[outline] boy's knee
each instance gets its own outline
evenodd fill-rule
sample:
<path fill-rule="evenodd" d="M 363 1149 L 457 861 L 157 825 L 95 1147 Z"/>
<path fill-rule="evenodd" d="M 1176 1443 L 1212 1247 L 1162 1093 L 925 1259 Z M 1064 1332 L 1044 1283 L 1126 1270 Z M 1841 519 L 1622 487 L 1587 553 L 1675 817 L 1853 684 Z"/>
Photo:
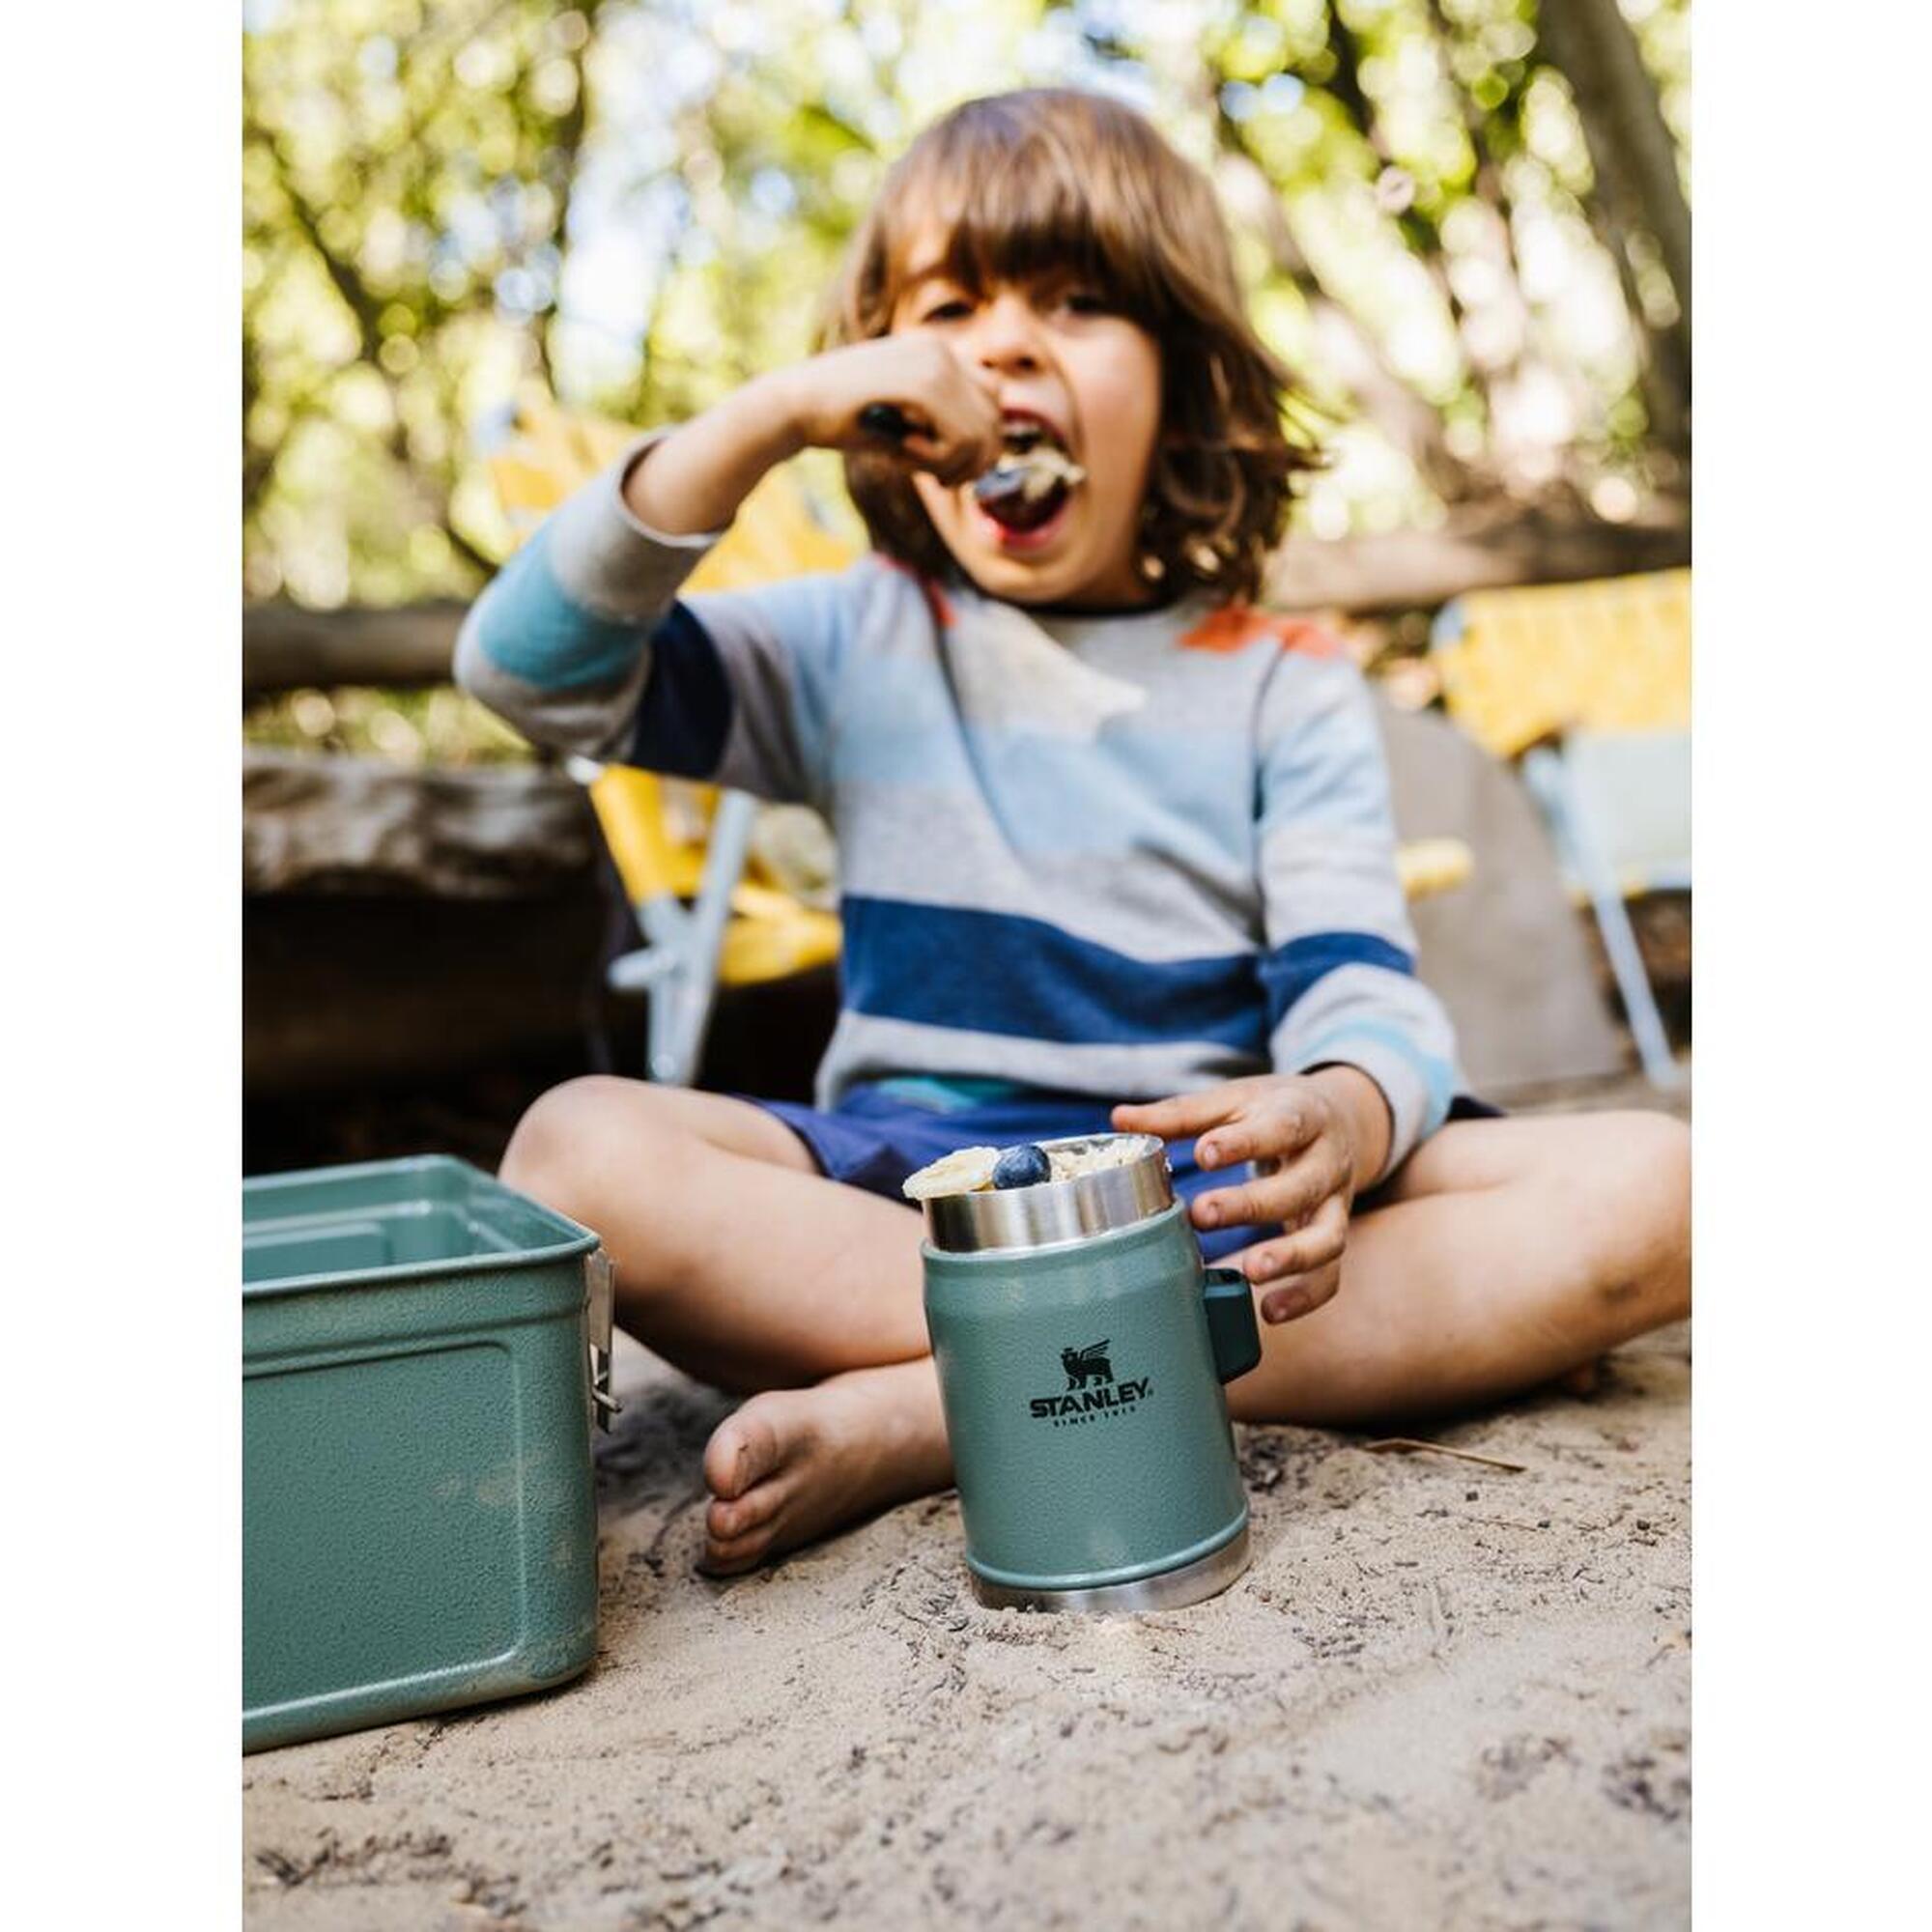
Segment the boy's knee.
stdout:
<path fill-rule="evenodd" d="M 1564 1116 L 1552 1124 L 1556 1131 L 1525 1146 L 1516 1179 L 1554 1191 L 1594 1221 L 1605 1210 L 1619 1223 L 1651 1222 L 1661 1214 L 1688 1216 L 1690 1136 L 1687 1124 L 1668 1114 L 1635 1110 Z"/>
<path fill-rule="evenodd" d="M 598 1076 L 584 1076 L 546 1091 L 524 1111 L 513 1132 L 499 1167 L 500 1178 L 526 1190 L 554 1163 L 576 1123 L 590 1105 Z"/>
<path fill-rule="evenodd" d="M 1689 1203 L 1692 1136 L 1688 1122 L 1671 1116 L 1656 1114 L 1647 1117 L 1651 1122 L 1651 1152 L 1661 1177 Z"/>
<path fill-rule="evenodd" d="M 1636 1291 L 1658 1321 L 1680 1319 L 1690 1312 L 1690 1130 L 1684 1122 L 1662 1113 L 1634 1112 L 1617 1116 L 1606 1171 L 1611 1179 L 1605 1225 L 1623 1262 L 1615 1286 L 1621 1297 Z"/>
<path fill-rule="evenodd" d="M 1662 1113 L 1634 1113 L 1625 1117 L 1627 1181 L 1631 1206 L 1668 1232 L 1688 1235 L 1690 1195 L 1690 1130 L 1685 1122 Z"/>
<path fill-rule="evenodd" d="M 586 1225 L 597 1224 L 596 1180 L 599 1150 L 609 1148 L 620 1127 L 634 1137 L 640 1127 L 635 1083 L 601 1074 L 577 1077 L 544 1093 L 523 1113 L 498 1168 L 504 1183 Z"/>

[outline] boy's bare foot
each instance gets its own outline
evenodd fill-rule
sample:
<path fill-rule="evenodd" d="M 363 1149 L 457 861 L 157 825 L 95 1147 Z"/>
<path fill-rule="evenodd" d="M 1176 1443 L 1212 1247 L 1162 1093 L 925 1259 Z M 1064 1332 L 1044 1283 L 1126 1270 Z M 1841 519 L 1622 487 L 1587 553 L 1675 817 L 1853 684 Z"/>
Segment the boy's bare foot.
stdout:
<path fill-rule="evenodd" d="M 952 1479 L 935 1377 L 929 1357 L 916 1361 L 843 1374 L 808 1389 L 766 1391 L 750 1400 L 716 1429 L 704 1452 L 704 1475 L 713 1497 L 708 1509 L 706 1548 L 699 1567 L 714 1576 L 735 1574 L 892 1505 L 945 1486 Z"/>

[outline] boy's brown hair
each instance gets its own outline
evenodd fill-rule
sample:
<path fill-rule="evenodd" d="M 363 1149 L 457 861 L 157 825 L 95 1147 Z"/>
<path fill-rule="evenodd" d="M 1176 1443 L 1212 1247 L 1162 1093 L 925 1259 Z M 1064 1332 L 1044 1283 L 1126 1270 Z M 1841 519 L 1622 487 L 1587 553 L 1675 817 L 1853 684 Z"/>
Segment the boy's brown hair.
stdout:
<path fill-rule="evenodd" d="M 821 333 L 826 347 L 887 334 L 916 231 L 932 221 L 949 237 L 943 269 L 966 290 L 1065 274 L 1090 283 L 1160 344 L 1164 394 L 1139 544 L 1143 574 L 1173 593 L 1205 584 L 1235 600 L 1256 597 L 1268 553 L 1286 522 L 1293 476 L 1317 458 L 1285 435 L 1282 412 L 1292 395 L 1288 372 L 1257 337 L 1245 313 L 1222 214 L 1206 176 L 1176 153 L 1139 113 L 1110 99 L 1070 90 L 1041 88 L 969 100 L 927 128 L 890 170 L 879 197 L 855 234 Z M 847 484 L 878 548 L 929 576 L 944 577 L 953 566 L 900 464 L 857 451 L 846 456 Z"/>

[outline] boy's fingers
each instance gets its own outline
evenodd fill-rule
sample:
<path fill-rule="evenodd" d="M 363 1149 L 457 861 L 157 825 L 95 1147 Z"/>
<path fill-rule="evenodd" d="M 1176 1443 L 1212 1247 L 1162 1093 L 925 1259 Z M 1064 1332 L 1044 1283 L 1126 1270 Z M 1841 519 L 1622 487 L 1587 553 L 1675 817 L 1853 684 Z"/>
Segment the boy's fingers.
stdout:
<path fill-rule="evenodd" d="M 1201 1193 L 1193 1201 L 1191 1217 L 1197 1227 L 1279 1224 L 1293 1231 L 1306 1221 L 1337 1191 L 1337 1180 L 1323 1166 L 1303 1161 L 1281 1173 L 1265 1175 L 1241 1184 Z"/>
<path fill-rule="evenodd" d="M 1236 1123 L 1218 1125 L 1210 1135 L 1198 1140 L 1193 1153 L 1197 1166 L 1205 1169 L 1224 1167 L 1267 1157 L 1259 1137 L 1246 1125 Z"/>
<path fill-rule="evenodd" d="M 1323 1143 L 1282 1160 L 1264 1156 L 1255 1161 L 1254 1178 L 1239 1185 L 1204 1192 L 1194 1198 L 1195 1226 L 1262 1225 L 1280 1224 L 1292 1231 L 1310 1220 L 1331 1197 L 1344 1195 L 1350 1178 L 1333 1144 Z M 1195 1155 L 1200 1160 L 1200 1143 Z"/>
<path fill-rule="evenodd" d="M 949 393 L 946 400 L 957 421 L 960 434 L 974 441 L 982 454 L 1003 445 L 1003 420 L 996 396 L 962 373 L 958 386 Z"/>
<path fill-rule="evenodd" d="M 1347 1208 L 1340 1196 L 1332 1196 L 1306 1226 L 1244 1252 L 1240 1264 L 1250 1282 L 1259 1285 L 1315 1272 L 1339 1263 L 1346 1246 L 1348 1223 Z"/>
<path fill-rule="evenodd" d="M 1252 1128 L 1261 1154 L 1284 1156 L 1297 1152 L 1310 1144 L 1322 1131 L 1323 1120 L 1321 1109 L 1293 1096 L 1272 1095 L 1264 1109 L 1259 1109 Z"/>
<path fill-rule="evenodd" d="M 915 465 L 929 471 L 941 482 L 950 486 L 966 480 L 980 471 L 977 460 L 969 451 L 963 455 L 952 441 L 923 436 L 913 436 L 903 440 L 899 447 Z"/>
<path fill-rule="evenodd" d="M 1271 1325 L 1307 1316 L 1333 1298 L 1339 1289 L 1341 1268 L 1338 1262 L 1271 1289 L 1260 1299 L 1260 1314 Z"/>
<path fill-rule="evenodd" d="M 948 435 L 942 426 L 922 424 L 900 439 L 898 448 L 908 458 L 928 466 L 943 463 L 954 454 L 955 440 Z"/>
<path fill-rule="evenodd" d="M 1276 1094 L 1268 1095 L 1237 1119 L 1202 1140 L 1194 1151 L 1197 1164 L 1204 1167 L 1221 1167 L 1244 1161 L 1277 1160 L 1295 1154 L 1317 1138 L 1322 1127 L 1321 1112 L 1296 1098 Z"/>
<path fill-rule="evenodd" d="M 981 473 L 995 463 L 1003 446 L 1000 415 L 991 401 L 963 378 L 934 398 L 929 438 L 946 463 L 947 481 L 962 481 Z"/>
<path fill-rule="evenodd" d="M 1235 1117 L 1243 1097 L 1224 1087 L 1150 1103 L 1124 1103 L 1114 1107 L 1112 1118 L 1114 1126 L 1120 1131 L 1151 1133 L 1166 1140 L 1199 1134 Z"/>

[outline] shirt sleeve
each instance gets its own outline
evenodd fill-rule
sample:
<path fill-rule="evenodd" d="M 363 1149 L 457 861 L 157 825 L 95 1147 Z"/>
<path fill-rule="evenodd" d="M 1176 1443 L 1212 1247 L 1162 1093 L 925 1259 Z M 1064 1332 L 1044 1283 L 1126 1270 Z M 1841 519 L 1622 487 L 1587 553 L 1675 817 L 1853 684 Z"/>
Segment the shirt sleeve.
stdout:
<path fill-rule="evenodd" d="M 1262 975 L 1269 1002 L 1271 1062 L 1279 1072 L 1304 1072 L 1331 1063 L 1353 1065 L 1377 1083 L 1390 1109 L 1392 1131 L 1384 1177 L 1444 1121 L 1458 1084 L 1453 1028 L 1439 1001 L 1415 976 L 1415 943 L 1398 872 L 1385 756 L 1366 680 L 1347 659 L 1284 653 L 1263 702 L 1259 853 L 1265 928 Z"/>
<path fill-rule="evenodd" d="M 657 439 L 651 436 L 567 500 L 513 555 L 465 616 L 456 650 L 456 681 L 538 745 L 718 783 L 781 802 L 823 804 L 832 693 L 852 629 L 853 574 L 807 576 L 751 589 L 678 596 L 679 586 L 724 532 L 671 537 L 637 520 L 622 497 L 622 481 Z"/>

